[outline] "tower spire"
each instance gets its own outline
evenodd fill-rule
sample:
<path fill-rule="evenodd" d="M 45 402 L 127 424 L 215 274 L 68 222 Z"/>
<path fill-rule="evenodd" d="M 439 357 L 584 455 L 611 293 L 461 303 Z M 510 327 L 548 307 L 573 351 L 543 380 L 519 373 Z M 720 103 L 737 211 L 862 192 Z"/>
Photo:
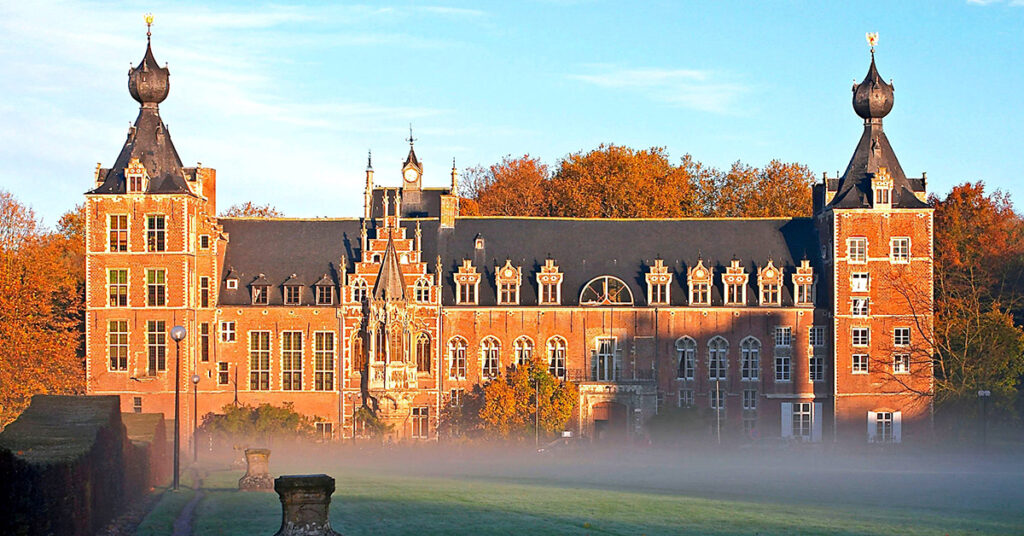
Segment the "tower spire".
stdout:
<path fill-rule="evenodd" d="M 154 17 L 152 13 L 147 13 L 144 17 L 147 27 L 147 34 L 146 32 L 147 40 L 147 44 L 149 44 L 151 39 L 151 27 L 154 20 Z"/>

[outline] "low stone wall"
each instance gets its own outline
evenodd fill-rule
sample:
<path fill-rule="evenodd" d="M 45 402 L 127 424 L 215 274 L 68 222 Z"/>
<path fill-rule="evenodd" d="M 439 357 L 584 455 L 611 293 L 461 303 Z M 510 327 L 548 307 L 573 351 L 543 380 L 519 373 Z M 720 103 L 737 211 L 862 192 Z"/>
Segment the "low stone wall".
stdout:
<path fill-rule="evenodd" d="M 115 396 L 70 396 L 36 395 L 23 414 L 0 434 L 0 501 L 6 514 L 0 517 L 0 534 L 88 536 L 95 533 L 123 510 L 129 492 L 143 488 L 138 475 L 128 470 L 130 457 L 145 455 L 132 452 L 121 417 L 119 398 Z M 143 463 L 140 458 L 131 463 Z"/>

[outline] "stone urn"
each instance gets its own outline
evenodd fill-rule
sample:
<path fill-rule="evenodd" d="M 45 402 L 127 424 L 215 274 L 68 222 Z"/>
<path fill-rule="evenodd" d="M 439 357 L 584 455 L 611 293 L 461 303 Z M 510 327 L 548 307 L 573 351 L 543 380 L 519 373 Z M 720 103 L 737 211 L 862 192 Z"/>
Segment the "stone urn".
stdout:
<path fill-rule="evenodd" d="M 245 457 L 247 465 L 246 473 L 238 482 L 239 490 L 246 491 L 269 491 L 274 489 L 274 482 L 273 478 L 269 473 L 269 457 L 272 452 L 268 449 L 250 449 L 245 449 Z"/>
<path fill-rule="evenodd" d="M 274 480 L 274 489 L 278 493 L 282 506 L 282 524 L 275 536 L 342 536 L 330 527 L 329 518 L 329 506 L 335 487 L 335 479 L 327 475 L 284 475 Z"/>

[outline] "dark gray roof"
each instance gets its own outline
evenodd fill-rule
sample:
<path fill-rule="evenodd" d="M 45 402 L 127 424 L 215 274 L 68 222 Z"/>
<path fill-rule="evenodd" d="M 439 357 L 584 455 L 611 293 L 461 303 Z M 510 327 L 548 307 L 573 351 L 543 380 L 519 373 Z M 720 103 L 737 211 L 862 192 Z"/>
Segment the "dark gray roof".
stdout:
<path fill-rule="evenodd" d="M 401 217 L 406 218 L 436 218 L 440 216 L 441 196 L 449 193 L 450 189 L 440 188 L 425 188 L 420 190 L 403 189 L 401 196 Z M 372 193 L 371 212 L 371 218 L 382 218 L 384 214 L 383 207 L 383 196 L 386 191 L 388 196 L 389 210 L 393 210 L 393 197 L 398 188 L 375 188 Z"/>

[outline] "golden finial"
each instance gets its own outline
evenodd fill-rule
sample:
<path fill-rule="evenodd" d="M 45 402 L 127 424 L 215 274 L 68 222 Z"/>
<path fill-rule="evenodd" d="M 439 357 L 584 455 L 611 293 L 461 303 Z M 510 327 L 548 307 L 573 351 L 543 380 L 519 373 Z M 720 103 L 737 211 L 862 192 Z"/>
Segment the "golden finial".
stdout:
<path fill-rule="evenodd" d="M 151 38 L 151 26 L 154 20 L 154 17 L 152 13 L 148 13 L 144 15 L 144 19 L 147 25 L 147 39 Z"/>
<path fill-rule="evenodd" d="M 871 53 L 874 54 L 874 49 L 877 44 L 878 40 L 878 32 L 870 32 L 866 34 L 866 39 L 870 47 Z"/>

